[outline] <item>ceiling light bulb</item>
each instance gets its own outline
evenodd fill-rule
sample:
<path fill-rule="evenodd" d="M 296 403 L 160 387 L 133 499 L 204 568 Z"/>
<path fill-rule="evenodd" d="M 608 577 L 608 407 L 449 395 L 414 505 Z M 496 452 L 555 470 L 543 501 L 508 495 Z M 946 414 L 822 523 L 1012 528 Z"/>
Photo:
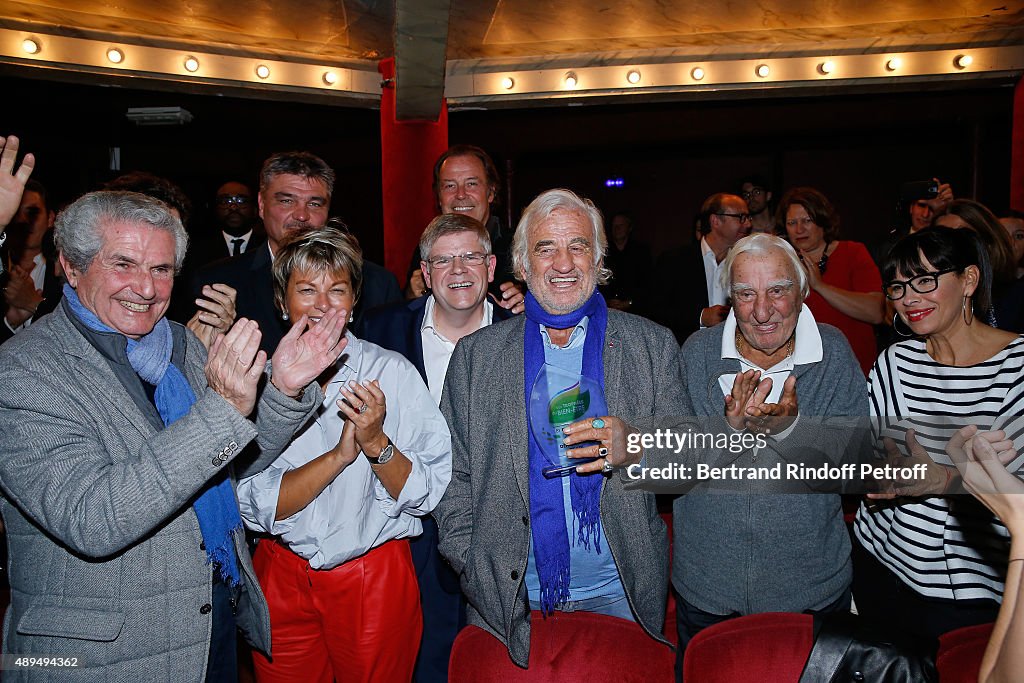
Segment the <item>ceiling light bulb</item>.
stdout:
<path fill-rule="evenodd" d="M 193 56 L 188 56 L 184 61 L 184 67 L 186 71 L 194 73 L 194 72 L 198 71 L 200 65 L 198 59 Z"/>
<path fill-rule="evenodd" d="M 119 49 L 115 48 L 111 48 L 107 51 L 106 55 L 109 61 L 115 64 L 121 63 L 124 59 L 124 53 Z"/>
<path fill-rule="evenodd" d="M 818 67 L 819 72 L 823 75 L 828 75 L 834 72 L 836 67 L 835 62 L 831 60 L 827 60 L 827 61 L 820 63 Z"/>
<path fill-rule="evenodd" d="M 338 81 L 338 76 L 336 72 L 332 71 L 325 71 L 322 77 L 323 82 L 327 85 L 331 86 L 335 85 Z"/>
<path fill-rule="evenodd" d="M 22 44 L 22 47 L 25 52 L 29 54 L 37 54 L 40 50 L 40 46 L 38 42 L 33 39 L 25 39 Z"/>
<path fill-rule="evenodd" d="M 757 76 L 761 78 L 765 78 L 769 75 L 770 71 L 770 67 L 766 64 L 761 64 L 756 67 L 755 72 Z"/>
<path fill-rule="evenodd" d="M 693 79 L 698 81 L 703 79 L 705 76 L 705 70 L 700 67 L 694 67 L 691 72 L 691 76 Z"/>
<path fill-rule="evenodd" d="M 514 79 L 511 77 L 506 77 L 502 79 L 501 85 L 503 89 L 510 90 L 514 87 L 515 83 Z"/>
<path fill-rule="evenodd" d="M 270 69 L 267 65 L 263 64 L 259 64 L 255 70 L 256 75 L 261 79 L 267 79 L 270 75 Z"/>
<path fill-rule="evenodd" d="M 964 69 L 970 66 L 973 62 L 973 57 L 967 53 L 962 55 L 958 55 L 954 60 L 954 65 L 959 69 Z"/>
<path fill-rule="evenodd" d="M 565 74 L 564 79 L 564 84 L 566 88 L 575 88 L 578 84 L 578 79 L 576 73 L 570 71 Z"/>
<path fill-rule="evenodd" d="M 641 79 L 641 73 L 637 70 L 632 70 L 627 73 L 627 81 L 631 84 L 635 84 L 639 83 Z"/>
<path fill-rule="evenodd" d="M 896 71 L 903 67 L 903 60 L 898 57 L 893 57 L 887 61 L 886 66 L 887 71 Z"/>

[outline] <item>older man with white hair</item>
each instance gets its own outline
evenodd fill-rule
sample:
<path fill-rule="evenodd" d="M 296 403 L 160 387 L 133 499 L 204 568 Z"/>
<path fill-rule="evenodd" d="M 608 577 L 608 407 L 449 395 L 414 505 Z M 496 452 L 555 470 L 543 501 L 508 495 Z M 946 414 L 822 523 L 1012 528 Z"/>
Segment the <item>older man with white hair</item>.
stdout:
<path fill-rule="evenodd" d="M 241 319 L 207 351 L 192 333 L 165 318 L 175 274 L 184 259 L 188 235 L 163 202 L 132 192 L 95 192 L 81 197 L 58 216 L 55 236 L 67 282 L 59 308 L 0 347 L 0 509 L 8 532 L 11 599 L 2 651 L 16 656 L 46 656 L 89 671 L 77 674 L 92 681 L 234 681 L 236 625 L 256 648 L 269 652 L 269 615 L 247 551 L 234 489 L 235 474 L 254 473 L 273 461 L 323 397 L 314 380 L 340 353 L 341 319 L 328 315 L 306 332 L 304 316 L 283 339 L 273 357 L 273 376 L 257 394 L 266 363 L 256 322 Z M 27 680 L 31 668 L 6 670 L 5 680 Z"/>
<path fill-rule="evenodd" d="M 687 405 L 681 415 L 691 416 L 703 430 L 732 434 L 749 431 L 762 446 L 699 454 L 719 465 L 734 464 L 743 468 L 769 467 L 776 463 L 815 464 L 849 458 L 851 421 L 829 422 L 830 418 L 866 416 L 868 411 L 863 375 L 845 337 L 835 328 L 817 323 L 803 302 L 809 287 L 797 255 L 788 243 L 776 236 L 755 233 L 736 242 L 723 263 L 721 282 L 733 304 L 724 324 L 696 332 L 684 344 L 680 358 Z M 690 639 L 703 628 L 739 615 L 776 611 L 818 613 L 850 609 L 850 545 L 838 493 L 770 493 L 758 482 L 726 482 L 715 491 L 700 486 L 675 500 L 673 518 L 675 546 L 671 580 L 681 599 L 677 601 L 679 640 L 676 677 L 681 680 L 682 655 Z"/>
<path fill-rule="evenodd" d="M 667 589 L 667 540 L 651 493 L 626 489 L 625 467 L 641 458 L 626 451 L 627 433 L 646 426 L 658 414 L 679 414 L 683 404 L 676 368 L 677 344 L 668 330 L 637 316 L 608 310 L 596 286 L 609 275 L 602 265 L 607 246 L 600 213 L 591 202 L 563 189 L 541 193 L 525 210 L 513 240 L 513 269 L 529 284 L 525 315 L 483 328 L 459 341 L 448 368 L 441 408 L 453 432 L 453 471 L 451 484 L 435 512 L 440 532 L 439 548 L 458 573 L 470 605 L 468 620 L 503 641 L 516 665 L 527 667 L 530 649 L 530 609 L 546 614 L 556 611 L 591 611 L 636 621 L 650 637 L 660 639 Z M 565 467 L 556 444 L 561 440 L 585 464 Z"/>

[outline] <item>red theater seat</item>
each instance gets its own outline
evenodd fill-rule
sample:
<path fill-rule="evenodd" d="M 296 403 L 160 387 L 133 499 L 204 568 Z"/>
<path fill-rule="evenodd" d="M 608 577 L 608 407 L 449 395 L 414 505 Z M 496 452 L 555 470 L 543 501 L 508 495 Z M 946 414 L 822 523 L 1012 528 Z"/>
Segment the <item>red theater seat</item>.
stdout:
<path fill-rule="evenodd" d="M 699 632 L 689 643 L 684 658 L 684 680 L 695 683 L 797 683 L 813 645 L 813 617 L 809 615 L 785 613 L 766 613 L 740 617 L 711 626 Z"/>
<path fill-rule="evenodd" d="M 673 679 L 674 654 L 669 647 L 651 639 L 636 623 L 613 617 L 585 612 L 557 613 L 545 619 L 536 611 L 531 614 L 531 650 L 528 670 L 521 669 L 512 662 L 504 645 L 489 633 L 475 626 L 467 626 L 457 636 L 452 651 L 449 670 L 449 683 L 601 683 L 608 681 L 627 683 L 671 683 Z"/>
<path fill-rule="evenodd" d="M 957 629 L 940 636 L 936 663 L 941 683 L 976 683 L 983 655 L 995 624 L 982 624 Z"/>

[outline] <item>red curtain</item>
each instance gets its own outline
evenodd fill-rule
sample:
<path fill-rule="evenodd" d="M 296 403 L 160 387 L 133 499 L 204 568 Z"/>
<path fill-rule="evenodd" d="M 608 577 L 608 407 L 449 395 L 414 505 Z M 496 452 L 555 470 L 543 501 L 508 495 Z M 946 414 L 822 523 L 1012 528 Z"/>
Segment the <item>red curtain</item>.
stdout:
<path fill-rule="evenodd" d="M 380 113 L 381 123 L 382 187 L 385 266 L 395 274 L 404 286 L 411 254 L 424 228 L 437 213 L 436 202 L 432 192 L 432 173 L 434 162 L 448 147 L 447 106 L 443 101 L 438 121 L 397 121 L 395 115 L 395 58 L 389 58 L 379 62 L 378 69 L 386 83 L 382 90 Z"/>

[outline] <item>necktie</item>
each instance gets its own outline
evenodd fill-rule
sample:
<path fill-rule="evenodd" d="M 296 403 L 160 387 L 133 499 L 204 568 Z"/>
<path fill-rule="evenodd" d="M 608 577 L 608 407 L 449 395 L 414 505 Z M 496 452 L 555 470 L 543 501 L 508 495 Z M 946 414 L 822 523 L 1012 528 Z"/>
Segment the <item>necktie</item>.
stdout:
<path fill-rule="evenodd" d="M 231 240 L 232 246 L 232 256 L 237 256 L 242 253 L 242 246 L 245 240 L 241 238 L 236 238 Z"/>

